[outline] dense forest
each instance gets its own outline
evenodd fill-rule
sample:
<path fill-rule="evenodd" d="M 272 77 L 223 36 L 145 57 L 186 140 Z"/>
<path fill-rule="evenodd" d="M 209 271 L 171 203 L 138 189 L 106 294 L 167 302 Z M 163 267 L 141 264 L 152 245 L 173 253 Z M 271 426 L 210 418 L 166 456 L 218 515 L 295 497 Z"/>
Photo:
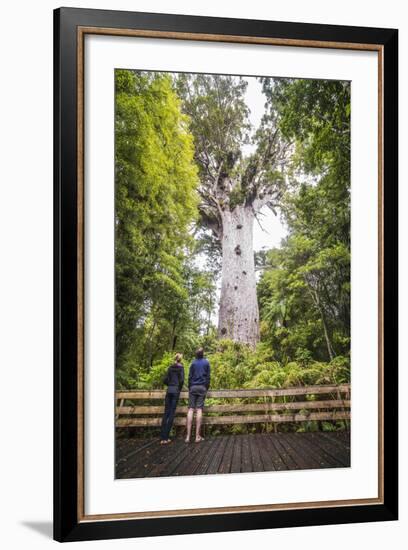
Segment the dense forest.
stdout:
<path fill-rule="evenodd" d="M 349 382 L 350 373 L 350 87 L 348 82 L 281 78 L 258 78 L 265 104 L 263 117 L 257 129 L 251 126 L 246 96 L 247 79 L 228 76 L 180 74 L 115 70 L 115 126 L 116 388 L 161 388 L 163 376 L 176 351 L 183 353 L 187 368 L 197 346 L 203 346 L 212 366 L 212 388 L 254 388 Z M 279 247 L 253 251 L 253 225 L 259 222 L 267 209 L 280 217 L 288 230 Z"/>

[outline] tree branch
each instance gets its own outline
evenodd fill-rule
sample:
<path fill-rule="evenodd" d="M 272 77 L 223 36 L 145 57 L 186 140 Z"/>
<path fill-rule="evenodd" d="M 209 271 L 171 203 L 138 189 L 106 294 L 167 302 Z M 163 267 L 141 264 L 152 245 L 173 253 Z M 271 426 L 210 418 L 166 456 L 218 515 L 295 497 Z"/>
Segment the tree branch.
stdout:
<path fill-rule="evenodd" d="M 200 215 L 202 224 L 213 232 L 217 238 L 221 238 L 222 234 L 222 224 L 217 211 L 211 206 L 209 207 L 203 204 L 198 207 Z"/>

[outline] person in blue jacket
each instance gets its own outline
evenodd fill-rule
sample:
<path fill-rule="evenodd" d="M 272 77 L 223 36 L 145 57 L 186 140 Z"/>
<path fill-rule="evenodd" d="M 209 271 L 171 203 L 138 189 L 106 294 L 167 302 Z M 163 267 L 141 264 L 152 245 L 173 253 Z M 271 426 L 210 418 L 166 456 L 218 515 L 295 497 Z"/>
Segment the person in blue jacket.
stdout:
<path fill-rule="evenodd" d="M 190 442 L 194 412 L 196 410 L 196 431 L 195 442 L 203 441 L 205 439 L 200 435 L 202 420 L 202 412 L 206 395 L 210 385 L 210 365 L 208 361 L 204 356 L 204 352 L 202 348 L 199 348 L 196 352 L 196 358 L 190 365 L 188 382 L 189 394 L 189 400 L 187 418 L 187 433 L 185 441 L 186 443 Z"/>
<path fill-rule="evenodd" d="M 165 407 L 161 427 L 161 444 L 166 444 L 171 442 L 169 436 L 173 423 L 176 409 L 179 398 L 184 382 L 184 368 L 181 362 L 183 354 L 177 353 L 175 357 L 175 362 L 168 369 L 165 377 L 163 381 L 168 387 L 167 388 L 165 399 Z"/>

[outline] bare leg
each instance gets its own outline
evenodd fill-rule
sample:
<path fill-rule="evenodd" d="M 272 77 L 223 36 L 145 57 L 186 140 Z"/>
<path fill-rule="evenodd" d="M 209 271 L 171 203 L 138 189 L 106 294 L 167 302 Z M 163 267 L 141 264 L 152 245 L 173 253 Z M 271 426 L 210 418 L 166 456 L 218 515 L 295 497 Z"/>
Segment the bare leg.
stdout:
<path fill-rule="evenodd" d="M 195 437 L 196 442 L 200 441 L 203 439 L 200 434 L 202 421 L 202 410 L 200 407 L 198 410 L 197 408 L 196 419 L 196 439 Z"/>
<path fill-rule="evenodd" d="M 190 441 L 191 435 L 192 425 L 193 419 L 194 409 L 190 408 L 188 409 L 187 418 L 187 435 L 185 441 L 186 442 L 188 443 Z"/>

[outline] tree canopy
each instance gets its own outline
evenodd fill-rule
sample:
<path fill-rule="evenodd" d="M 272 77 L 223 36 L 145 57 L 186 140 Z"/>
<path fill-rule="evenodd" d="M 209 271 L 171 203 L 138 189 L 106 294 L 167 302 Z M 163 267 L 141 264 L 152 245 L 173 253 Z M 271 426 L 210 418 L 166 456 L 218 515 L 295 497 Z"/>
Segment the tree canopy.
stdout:
<path fill-rule="evenodd" d="M 201 224 L 212 231 L 217 240 L 221 239 L 223 228 L 223 211 L 232 210 L 238 205 L 250 206 L 256 214 L 264 206 L 276 207 L 282 191 L 284 181 L 283 170 L 288 152 L 288 143 L 283 141 L 273 108 L 266 112 L 258 129 L 252 129 L 249 118 L 249 110 L 245 98 L 247 82 L 241 77 L 214 75 L 203 75 L 181 74 L 175 79 L 177 92 L 182 99 L 182 109 L 190 117 L 190 129 L 195 139 L 195 157 L 200 173 L 200 184 L 199 188 Z M 255 152 L 247 156 L 243 155 L 243 147 L 251 143 L 255 146 Z"/>

